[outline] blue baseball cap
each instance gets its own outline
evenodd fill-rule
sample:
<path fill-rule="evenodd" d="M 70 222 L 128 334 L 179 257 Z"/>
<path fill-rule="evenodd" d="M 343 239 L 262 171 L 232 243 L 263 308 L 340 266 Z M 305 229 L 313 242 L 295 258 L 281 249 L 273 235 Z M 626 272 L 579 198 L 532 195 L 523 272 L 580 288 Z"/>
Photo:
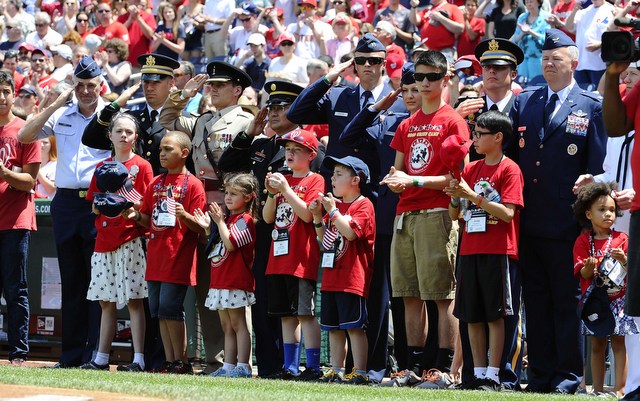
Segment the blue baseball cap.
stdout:
<path fill-rule="evenodd" d="M 126 198 L 120 195 L 109 193 L 94 193 L 94 200 L 93 204 L 100 212 L 102 214 L 108 217 L 114 218 L 118 216 L 122 211 L 127 209 L 133 206 L 134 204 L 126 199 Z"/>
<path fill-rule="evenodd" d="M 113 193 L 121 189 L 126 183 L 129 176 L 129 171 L 122 163 L 115 161 L 107 161 L 99 167 L 96 170 L 94 174 L 96 178 L 96 186 L 103 192 L 109 192 Z"/>
<path fill-rule="evenodd" d="M 579 316 L 588 330 L 592 332 L 595 337 L 606 337 L 614 333 L 615 327 L 615 319 L 609 305 L 610 303 L 606 290 L 593 286 L 588 288 L 580 302 L 578 308 Z"/>
<path fill-rule="evenodd" d="M 259 11 L 256 5 L 252 2 L 245 2 L 241 4 L 242 11 L 243 9 L 242 14 L 247 15 L 258 15 Z"/>
<path fill-rule="evenodd" d="M 370 181 L 370 175 L 368 166 L 360 159 L 353 156 L 348 156 L 341 158 L 330 156 L 326 156 L 323 162 L 324 166 L 331 170 L 333 170 L 336 164 L 344 165 L 351 168 L 361 180 L 368 184 Z"/>

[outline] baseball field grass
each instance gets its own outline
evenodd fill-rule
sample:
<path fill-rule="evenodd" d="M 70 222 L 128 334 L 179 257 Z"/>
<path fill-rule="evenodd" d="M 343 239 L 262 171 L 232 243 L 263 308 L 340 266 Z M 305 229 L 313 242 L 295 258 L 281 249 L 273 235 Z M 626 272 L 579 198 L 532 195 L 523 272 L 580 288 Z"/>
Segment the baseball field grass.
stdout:
<path fill-rule="evenodd" d="M 532 394 L 517 392 L 502 393 L 453 390 L 440 390 L 436 391 L 407 388 L 389 388 L 369 386 L 347 386 L 349 385 L 304 383 L 255 379 L 243 379 L 215 378 L 199 376 L 181 376 L 165 374 L 133 373 L 106 371 L 86 371 L 75 369 L 46 369 L 35 367 L 15 367 L 4 365 L 0 367 L 0 383 L 27 386 L 52 387 L 93 391 L 101 391 L 173 400 L 196 400 L 265 401 L 269 400 L 286 401 L 320 400 L 325 401 L 374 401 L 378 400 L 409 401 L 449 400 L 458 401 L 503 400 L 528 401 L 577 400 L 583 397 L 571 396 Z"/>

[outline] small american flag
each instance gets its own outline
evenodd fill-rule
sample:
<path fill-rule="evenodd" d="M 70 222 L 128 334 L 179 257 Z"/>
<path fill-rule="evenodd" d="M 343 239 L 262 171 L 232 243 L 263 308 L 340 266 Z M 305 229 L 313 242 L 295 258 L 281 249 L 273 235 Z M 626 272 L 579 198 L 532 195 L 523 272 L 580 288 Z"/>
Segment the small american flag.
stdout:
<path fill-rule="evenodd" d="M 250 231 L 247 226 L 246 221 L 241 217 L 231 226 L 230 231 L 231 237 L 234 238 L 238 248 L 246 245 L 252 242 L 252 237 Z"/>
<path fill-rule="evenodd" d="M 167 212 L 172 215 L 176 215 L 176 202 L 174 198 L 170 187 L 167 190 Z"/>
<path fill-rule="evenodd" d="M 325 229 L 324 234 L 322 241 L 322 245 L 324 249 L 329 250 L 333 249 L 335 240 L 336 239 L 338 235 L 337 231 L 334 231 L 333 227 Z"/>
<path fill-rule="evenodd" d="M 123 186 L 115 193 L 122 196 L 134 204 L 138 202 L 142 199 L 142 195 L 132 188 L 130 191 L 126 190 L 125 186 Z"/>

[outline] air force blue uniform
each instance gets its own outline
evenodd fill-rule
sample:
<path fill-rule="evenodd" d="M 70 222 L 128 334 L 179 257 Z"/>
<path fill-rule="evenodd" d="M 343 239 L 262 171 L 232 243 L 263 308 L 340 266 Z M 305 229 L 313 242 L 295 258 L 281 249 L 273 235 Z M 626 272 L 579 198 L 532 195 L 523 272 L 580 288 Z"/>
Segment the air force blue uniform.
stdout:
<path fill-rule="evenodd" d="M 572 205 L 576 199 L 571 189 L 579 175 L 586 173 L 601 174 L 606 147 L 606 135 L 603 123 L 601 102 L 598 96 L 582 90 L 573 82 L 573 87 L 545 130 L 543 117 L 548 96 L 548 87 L 527 89 L 517 96 L 511 115 L 514 125 L 515 140 L 519 149 L 518 157 L 524 180 L 524 199 L 526 207 L 521 212 L 520 260 L 524 302 L 526 306 L 527 334 L 529 361 L 529 390 L 544 392 L 554 391 L 572 393 L 577 389 L 583 375 L 582 338 L 576 310 L 580 292 L 577 279 L 573 274 L 573 244 L 579 233 L 579 227 L 573 216 Z"/>

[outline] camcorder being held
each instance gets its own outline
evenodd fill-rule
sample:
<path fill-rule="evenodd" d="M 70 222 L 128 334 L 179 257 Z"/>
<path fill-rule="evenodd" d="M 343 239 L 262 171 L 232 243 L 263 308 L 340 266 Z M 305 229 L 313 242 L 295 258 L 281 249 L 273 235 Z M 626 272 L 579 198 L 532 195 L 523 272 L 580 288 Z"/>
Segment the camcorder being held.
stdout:
<path fill-rule="evenodd" d="M 633 32 L 623 31 L 611 31 L 603 33 L 602 38 L 601 57 L 604 62 L 623 62 L 630 63 L 640 60 L 640 44 L 634 37 Z M 622 17 L 614 19 L 614 25 L 622 27 L 630 27 L 636 31 L 640 31 L 640 19 Z"/>

